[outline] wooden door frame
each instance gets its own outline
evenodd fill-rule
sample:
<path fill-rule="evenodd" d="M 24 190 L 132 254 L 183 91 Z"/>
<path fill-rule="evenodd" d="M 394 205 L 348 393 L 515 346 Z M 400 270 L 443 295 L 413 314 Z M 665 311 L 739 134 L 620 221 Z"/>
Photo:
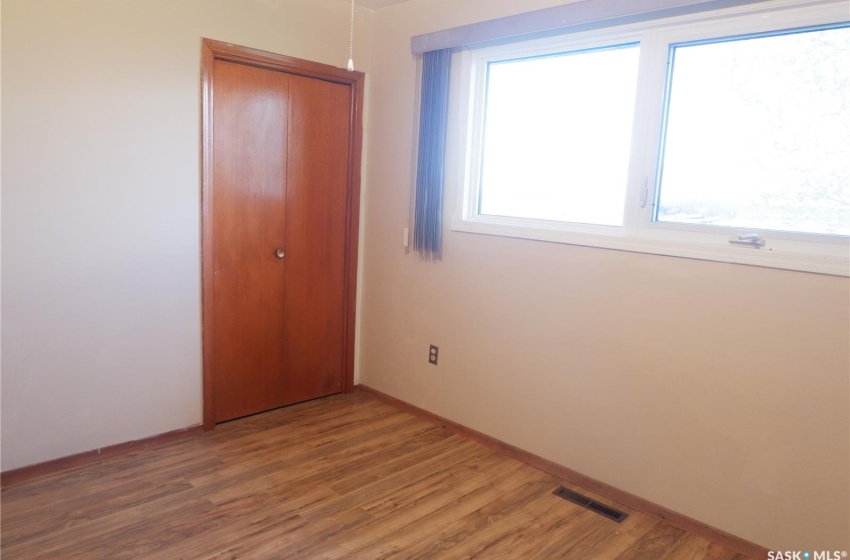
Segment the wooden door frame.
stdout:
<path fill-rule="evenodd" d="M 232 62 L 351 86 L 350 123 L 350 160 L 347 189 L 346 238 L 344 272 L 343 317 L 344 325 L 342 389 L 345 394 L 353 392 L 355 340 L 356 292 L 358 254 L 361 158 L 362 148 L 362 120 L 365 74 L 318 63 L 204 38 L 202 42 L 202 103 L 201 224 L 202 306 L 203 428 L 210 431 L 215 425 L 214 411 L 215 397 L 213 344 L 215 335 L 213 327 L 213 205 L 213 67 L 216 60 Z"/>

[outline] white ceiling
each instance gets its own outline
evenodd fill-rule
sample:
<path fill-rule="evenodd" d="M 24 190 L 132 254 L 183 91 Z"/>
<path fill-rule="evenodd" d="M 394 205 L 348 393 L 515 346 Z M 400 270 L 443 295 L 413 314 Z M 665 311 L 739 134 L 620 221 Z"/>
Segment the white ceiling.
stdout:
<path fill-rule="evenodd" d="M 355 0 L 356 5 L 374 10 L 385 7 L 390 5 L 399 4 L 410 0 Z"/>

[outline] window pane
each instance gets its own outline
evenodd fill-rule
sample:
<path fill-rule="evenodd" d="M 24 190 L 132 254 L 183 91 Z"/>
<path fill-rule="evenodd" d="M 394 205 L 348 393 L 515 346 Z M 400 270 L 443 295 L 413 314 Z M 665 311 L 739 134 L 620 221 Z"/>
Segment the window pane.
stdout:
<path fill-rule="evenodd" d="M 621 226 L 628 168 L 639 52 L 636 44 L 614 48 L 580 51 L 551 56 L 490 63 L 489 67 L 479 213 L 484 214 Z"/>
<path fill-rule="evenodd" d="M 850 28 L 844 27 L 674 47 L 666 132 L 657 221 L 844 235 L 850 234 L 850 45 Z"/>

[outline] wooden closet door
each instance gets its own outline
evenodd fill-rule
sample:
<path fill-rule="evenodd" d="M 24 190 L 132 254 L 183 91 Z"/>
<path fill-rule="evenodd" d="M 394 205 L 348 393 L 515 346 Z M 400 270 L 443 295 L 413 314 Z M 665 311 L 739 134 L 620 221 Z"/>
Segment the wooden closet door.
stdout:
<path fill-rule="evenodd" d="M 285 279 L 289 259 L 278 257 L 275 251 L 287 249 L 287 154 L 290 105 L 289 98 L 290 75 L 284 73 L 217 60 L 214 64 L 213 111 L 213 309 L 213 372 L 215 387 L 215 421 L 219 422 L 278 407 L 287 403 L 284 370 Z"/>
<path fill-rule="evenodd" d="M 342 391 L 345 339 L 344 309 L 346 241 L 350 159 L 351 86 L 300 76 L 290 76 L 290 103 L 287 184 L 287 270 L 284 324 L 284 359 L 286 375 L 285 402 L 294 403 Z"/>
<path fill-rule="evenodd" d="M 342 391 L 345 365 L 346 234 L 348 222 L 352 92 L 348 85 L 225 61 L 215 61 L 213 96 L 213 304 L 213 353 L 215 393 L 215 422 L 223 421 Z"/>

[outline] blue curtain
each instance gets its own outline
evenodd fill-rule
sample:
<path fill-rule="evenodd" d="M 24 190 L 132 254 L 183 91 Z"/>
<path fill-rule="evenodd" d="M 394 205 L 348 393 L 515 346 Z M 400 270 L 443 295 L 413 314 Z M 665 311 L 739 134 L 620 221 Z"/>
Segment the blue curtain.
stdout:
<path fill-rule="evenodd" d="M 423 71 L 421 87 L 418 151 L 415 202 L 414 249 L 426 258 L 437 258 L 441 257 L 442 209 L 445 151 L 451 57 L 451 49 L 423 52 Z"/>

